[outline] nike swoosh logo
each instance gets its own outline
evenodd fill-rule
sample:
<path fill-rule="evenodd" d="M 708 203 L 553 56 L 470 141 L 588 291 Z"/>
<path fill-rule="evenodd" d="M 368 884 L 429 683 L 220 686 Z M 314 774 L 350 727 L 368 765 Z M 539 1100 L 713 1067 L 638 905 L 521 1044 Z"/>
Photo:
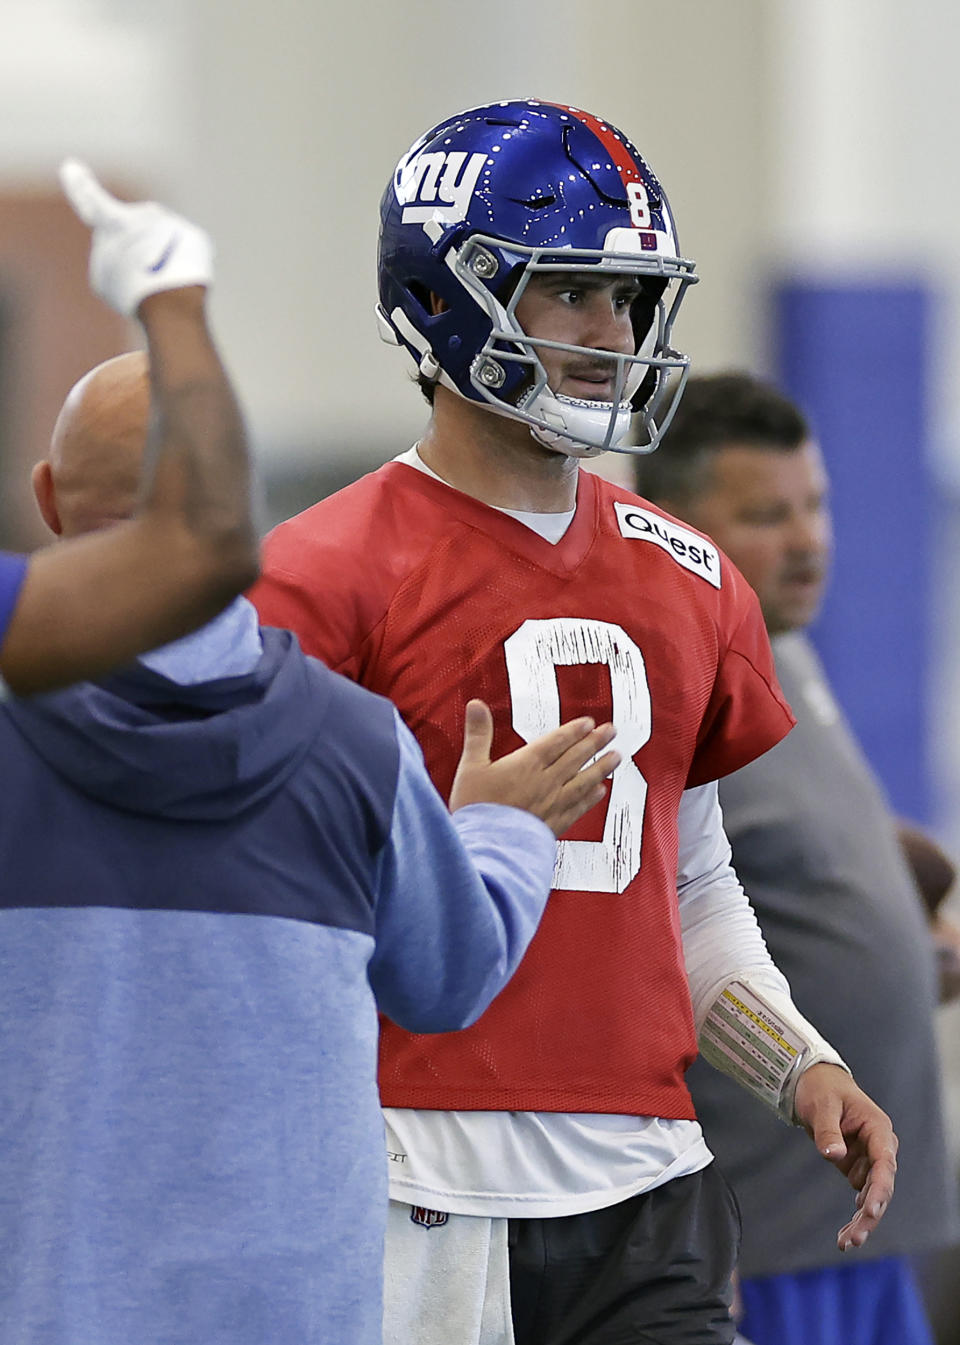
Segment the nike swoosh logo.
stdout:
<path fill-rule="evenodd" d="M 151 273 L 157 273 L 163 268 L 170 258 L 179 239 L 179 235 L 177 232 L 169 241 L 157 260 L 153 264 L 144 268 Z"/>

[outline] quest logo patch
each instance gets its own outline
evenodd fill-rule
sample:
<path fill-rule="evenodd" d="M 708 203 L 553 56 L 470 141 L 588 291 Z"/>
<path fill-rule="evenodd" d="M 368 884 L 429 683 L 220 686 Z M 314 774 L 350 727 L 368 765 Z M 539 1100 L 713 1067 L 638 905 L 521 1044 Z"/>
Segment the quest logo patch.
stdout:
<path fill-rule="evenodd" d="M 615 500 L 614 505 L 621 533 L 625 538 L 652 542 L 666 552 L 680 565 L 704 579 L 719 590 L 721 586 L 721 570 L 719 553 L 715 547 L 699 535 L 644 508 Z"/>

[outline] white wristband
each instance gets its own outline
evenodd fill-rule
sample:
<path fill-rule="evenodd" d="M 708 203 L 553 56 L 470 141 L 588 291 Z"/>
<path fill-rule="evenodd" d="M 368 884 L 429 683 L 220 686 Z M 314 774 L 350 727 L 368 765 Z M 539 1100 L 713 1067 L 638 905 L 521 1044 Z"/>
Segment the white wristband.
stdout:
<path fill-rule="evenodd" d="M 850 1072 L 840 1056 L 795 1007 L 790 996 L 758 984 L 747 974 L 727 982 L 713 999 L 699 1030 L 700 1052 L 709 1063 L 729 1075 L 788 1123 L 795 1123 L 794 1100 L 797 1081 L 802 1073 L 814 1063 L 832 1063 Z"/>

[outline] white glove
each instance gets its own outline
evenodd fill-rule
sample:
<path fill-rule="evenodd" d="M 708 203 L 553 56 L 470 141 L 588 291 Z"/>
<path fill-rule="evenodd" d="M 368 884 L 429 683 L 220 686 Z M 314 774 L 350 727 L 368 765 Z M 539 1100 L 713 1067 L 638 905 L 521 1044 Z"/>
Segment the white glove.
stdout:
<path fill-rule="evenodd" d="M 60 182 L 76 214 L 93 230 L 89 270 L 90 286 L 104 301 L 121 314 L 134 317 L 142 300 L 155 293 L 190 286 L 210 286 L 213 273 L 213 245 L 204 230 L 155 202 L 128 203 L 119 200 L 106 191 L 86 165 L 74 159 L 66 159 L 60 167 Z"/>

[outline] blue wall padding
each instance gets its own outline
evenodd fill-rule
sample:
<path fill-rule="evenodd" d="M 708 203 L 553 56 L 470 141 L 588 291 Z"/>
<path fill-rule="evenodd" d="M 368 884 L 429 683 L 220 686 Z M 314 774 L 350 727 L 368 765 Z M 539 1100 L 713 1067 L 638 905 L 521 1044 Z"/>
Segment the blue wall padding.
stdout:
<path fill-rule="evenodd" d="M 775 298 L 780 383 L 808 412 L 822 446 L 832 481 L 837 550 L 827 602 L 812 632 L 838 698 L 898 812 L 922 821 L 929 816 L 931 795 L 928 762 L 928 679 L 930 644 L 930 524 L 933 502 L 928 449 L 928 393 L 932 295 L 922 285 L 910 282 L 819 287 L 792 280 L 778 288 Z"/>

